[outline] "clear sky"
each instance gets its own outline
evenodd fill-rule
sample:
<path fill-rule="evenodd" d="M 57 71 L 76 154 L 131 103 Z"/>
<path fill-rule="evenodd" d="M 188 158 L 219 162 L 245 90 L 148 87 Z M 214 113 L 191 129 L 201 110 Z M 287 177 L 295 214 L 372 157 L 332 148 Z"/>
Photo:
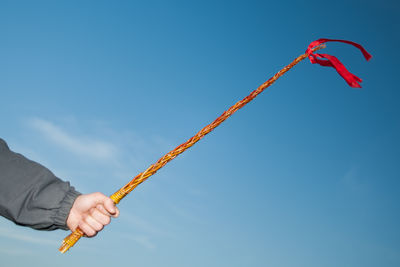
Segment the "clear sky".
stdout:
<path fill-rule="evenodd" d="M 95 238 L 82 240 L 64 256 L 57 250 L 67 231 L 42 232 L 20 227 L 0 217 L 0 266 L 109 266 L 116 263 L 131 266 L 275 266 L 340 267 L 400 266 L 400 164 L 399 52 L 399 22 L 400 6 L 398 1 L 204 1 L 0 1 L 0 137 L 7 141 L 11 149 L 43 164 L 82 193 L 100 191 L 109 195 L 164 154 L 186 140 L 304 51 L 310 42 L 322 37 L 352 40 L 361 43 L 374 57 L 367 63 L 357 49 L 340 43 L 330 43 L 324 52 L 339 57 L 350 71 L 363 78 L 362 89 L 351 89 L 333 69 L 302 62 L 260 96 L 192 148 L 177 158 L 139 187 L 120 203 L 121 216 Z"/>

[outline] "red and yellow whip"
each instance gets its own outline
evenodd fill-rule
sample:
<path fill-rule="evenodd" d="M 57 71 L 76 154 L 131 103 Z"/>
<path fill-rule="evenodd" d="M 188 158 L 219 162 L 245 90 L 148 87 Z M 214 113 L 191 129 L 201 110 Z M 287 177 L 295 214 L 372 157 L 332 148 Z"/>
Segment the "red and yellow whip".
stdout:
<path fill-rule="evenodd" d="M 361 87 L 359 84 L 362 80 L 347 70 L 344 66 L 336 57 L 325 54 L 316 54 L 315 52 L 325 47 L 324 43 L 333 41 L 350 44 L 360 49 L 366 59 L 369 60 L 372 56 L 360 45 L 351 41 L 331 39 L 320 39 L 311 43 L 307 49 L 305 54 L 299 56 L 288 65 L 282 69 L 272 77 L 243 99 L 237 102 L 211 123 L 203 128 L 196 134 L 188 140 L 163 156 L 156 162 L 135 177 L 128 183 L 109 197 L 117 204 L 128 194 L 141 183 L 154 174 L 167 163 L 192 146 L 218 126 L 237 111 L 251 101 L 284 74 L 301 61 L 308 57 L 313 64 L 317 63 L 321 65 L 335 68 L 351 87 Z M 64 253 L 70 249 L 83 235 L 82 231 L 79 227 L 64 239 L 62 245 L 59 249 L 60 252 Z"/>

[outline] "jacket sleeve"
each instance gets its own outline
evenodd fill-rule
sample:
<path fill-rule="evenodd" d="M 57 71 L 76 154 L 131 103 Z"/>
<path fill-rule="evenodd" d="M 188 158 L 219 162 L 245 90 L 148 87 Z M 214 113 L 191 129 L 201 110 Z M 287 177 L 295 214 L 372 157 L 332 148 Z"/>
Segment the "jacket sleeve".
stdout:
<path fill-rule="evenodd" d="M 40 230 L 49 230 L 62 229 L 67 230 L 66 220 L 73 203 L 80 194 L 70 184 L 59 179 L 53 173 L 43 166 L 11 151 L 4 140 L 0 139 L 0 215 L 18 224 Z"/>

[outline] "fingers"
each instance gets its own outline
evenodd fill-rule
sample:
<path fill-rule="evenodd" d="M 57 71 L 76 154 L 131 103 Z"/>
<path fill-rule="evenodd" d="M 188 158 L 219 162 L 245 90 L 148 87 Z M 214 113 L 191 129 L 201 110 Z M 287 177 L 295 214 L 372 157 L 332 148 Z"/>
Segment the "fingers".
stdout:
<path fill-rule="evenodd" d="M 111 199 L 107 197 L 108 198 L 104 199 L 104 202 L 103 203 L 104 207 L 107 211 L 108 212 L 113 216 L 115 216 L 117 214 L 118 210 L 115 206 L 115 204 Z"/>
<path fill-rule="evenodd" d="M 79 224 L 79 228 L 83 231 L 86 236 L 91 237 L 95 236 L 97 233 L 94 229 L 85 222 L 83 221 L 82 220 Z"/>
<path fill-rule="evenodd" d="M 106 197 L 107 198 L 102 198 L 103 204 L 99 204 L 94 208 L 91 209 L 88 216 L 84 220 L 84 224 L 83 222 L 84 229 L 82 229 L 88 237 L 93 237 L 107 225 L 111 222 L 111 216 L 116 217 L 119 215 L 119 210 L 115 206 L 114 202 L 110 199 Z"/>
<path fill-rule="evenodd" d="M 115 217 L 113 218 L 117 218 L 119 216 L 119 212 L 120 213 L 118 208 L 116 206 L 115 209 L 115 213 L 113 214 L 109 213 L 103 205 L 99 204 L 96 207 L 96 209 L 105 215 Z"/>
<path fill-rule="evenodd" d="M 112 199 L 99 192 L 93 194 L 96 204 L 100 204 L 105 208 L 97 208 L 105 214 L 107 214 L 107 212 L 110 216 L 117 217 L 118 217 L 119 213 L 119 211 L 116 207 L 115 204 Z"/>
<path fill-rule="evenodd" d="M 117 218 L 119 216 L 119 212 L 120 213 L 118 208 L 116 207 L 115 206 L 116 211 L 114 215 L 112 215 L 112 217 Z"/>
<path fill-rule="evenodd" d="M 111 220 L 111 217 L 119 217 L 119 210 L 115 205 L 111 198 L 108 197 L 101 193 L 91 193 L 93 194 L 81 195 L 76 199 L 68 217 L 67 222 L 69 228 L 72 229 L 77 227 L 75 226 L 79 226 L 86 236 L 91 237 L 96 235 L 100 231 L 104 228 L 104 226 L 109 224 Z"/>
<path fill-rule="evenodd" d="M 93 211 L 91 215 L 96 221 L 100 223 L 104 226 L 109 224 L 111 220 L 110 216 L 108 214 L 104 214 L 104 213 L 100 211 L 96 208 L 97 209 L 93 209 Z"/>
<path fill-rule="evenodd" d="M 79 226 L 84 233 L 89 237 L 95 236 L 97 233 L 103 229 L 105 225 L 109 224 L 111 220 L 110 217 L 105 215 L 96 209 L 93 209 L 93 211 L 91 215 L 87 215 L 79 224 Z"/>

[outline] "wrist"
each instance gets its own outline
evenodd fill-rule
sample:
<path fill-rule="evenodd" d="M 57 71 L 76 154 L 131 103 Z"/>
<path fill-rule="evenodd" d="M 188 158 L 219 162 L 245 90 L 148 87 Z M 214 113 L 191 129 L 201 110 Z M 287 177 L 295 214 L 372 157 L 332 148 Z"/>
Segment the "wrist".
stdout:
<path fill-rule="evenodd" d="M 75 188 L 71 186 L 68 191 L 67 191 L 63 200 L 61 201 L 60 206 L 55 216 L 55 225 L 56 225 L 61 229 L 68 230 L 69 228 L 68 224 L 67 222 L 72 209 L 73 205 L 74 204 L 76 199 L 81 195 L 81 193 L 75 190 Z"/>

